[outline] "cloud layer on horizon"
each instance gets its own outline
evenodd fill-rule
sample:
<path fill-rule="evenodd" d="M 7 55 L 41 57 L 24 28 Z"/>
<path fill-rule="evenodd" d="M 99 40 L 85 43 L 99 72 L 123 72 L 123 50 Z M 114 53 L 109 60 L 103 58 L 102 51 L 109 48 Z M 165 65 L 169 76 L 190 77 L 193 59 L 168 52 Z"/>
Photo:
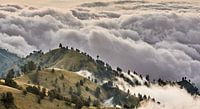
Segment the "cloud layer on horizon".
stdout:
<path fill-rule="evenodd" d="M 200 87 L 200 74 L 199 76 L 200 68 L 200 18 L 198 12 L 199 7 L 193 6 L 190 4 L 182 6 L 177 3 L 168 3 L 162 4 L 135 2 L 137 1 L 129 3 L 128 7 L 126 2 L 112 2 L 107 5 L 100 3 L 89 4 L 80 6 L 71 10 L 63 10 L 47 8 L 41 9 L 11 5 L 0 5 L 0 47 L 7 49 L 22 56 L 24 56 L 34 50 L 42 50 L 46 51 L 53 48 L 57 47 L 59 43 L 63 43 L 66 46 L 73 46 L 89 53 L 94 57 L 98 54 L 101 58 L 115 67 L 119 66 L 125 69 L 131 69 L 143 74 L 148 74 L 153 78 L 157 79 L 160 78 L 172 80 L 178 80 L 185 75 Z M 134 4 L 138 6 L 144 5 L 140 7 L 132 7 Z M 164 10 L 160 8 L 170 8 L 170 10 Z M 190 9 L 186 8 L 188 6 L 192 7 Z M 117 9 L 120 11 L 113 11 Z"/>

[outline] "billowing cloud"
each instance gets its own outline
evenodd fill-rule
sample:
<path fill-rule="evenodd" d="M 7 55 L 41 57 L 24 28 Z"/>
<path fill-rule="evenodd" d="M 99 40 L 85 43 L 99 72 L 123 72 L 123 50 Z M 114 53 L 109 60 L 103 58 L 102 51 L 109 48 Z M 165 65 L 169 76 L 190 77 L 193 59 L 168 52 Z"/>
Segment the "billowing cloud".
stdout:
<path fill-rule="evenodd" d="M 151 84 L 150 87 L 144 86 L 146 85 L 134 86 L 134 87 L 130 85 L 130 84 L 126 82 L 121 78 L 117 78 L 117 81 L 114 82 L 114 86 L 115 85 L 120 89 L 126 92 L 129 90 L 131 95 L 133 95 L 138 96 L 139 94 L 143 96 L 145 95 L 147 98 L 147 100 L 143 100 L 141 103 L 140 107 L 137 109 L 189 109 L 187 108 L 194 109 L 198 109 L 200 105 L 200 97 L 197 95 L 192 96 L 192 95 L 188 93 L 185 89 L 181 89 L 180 86 L 176 85 L 171 85 L 161 86 L 157 84 Z M 131 76 L 126 73 L 122 73 L 127 77 Z M 139 80 L 144 82 L 146 80 L 142 79 L 144 80 Z M 131 75 L 134 75 L 132 72 Z M 136 74 L 135 76 L 137 76 Z"/>
<path fill-rule="evenodd" d="M 167 86 L 163 87 L 153 86 L 152 88 L 148 88 L 144 86 L 140 86 L 142 87 L 136 87 L 135 89 L 131 89 L 133 90 L 132 92 L 140 93 L 144 94 L 149 95 L 152 97 L 153 97 L 160 102 L 160 104 L 150 101 L 143 102 L 140 108 L 138 109 L 189 109 L 187 108 L 194 109 L 198 109 L 200 105 L 200 97 L 198 96 L 192 96 L 186 92 L 186 91 L 175 86 Z"/>
<path fill-rule="evenodd" d="M 59 43 L 63 43 L 63 45 L 75 47 L 87 52 L 93 56 L 100 55 L 100 58 L 109 63 L 114 67 L 120 66 L 124 69 L 136 70 L 136 71 L 145 75 L 147 74 L 156 79 L 161 78 L 169 80 L 177 80 L 186 75 L 189 78 L 200 87 L 200 74 L 199 76 L 200 68 L 200 21 L 198 10 L 198 6 L 188 3 L 182 2 L 178 3 L 174 2 L 158 3 L 129 1 L 123 2 L 109 2 L 108 4 L 100 2 L 85 4 L 71 10 L 63 10 L 48 8 L 39 9 L 14 5 L 4 5 L 0 6 L 0 47 L 7 49 L 22 56 L 26 55 L 33 50 L 42 50 L 46 51 L 53 48 L 57 47 Z M 132 7 L 134 6 L 141 6 L 139 7 Z M 169 10 L 163 10 L 167 8 Z M 188 6 L 191 8 L 186 8 Z"/>

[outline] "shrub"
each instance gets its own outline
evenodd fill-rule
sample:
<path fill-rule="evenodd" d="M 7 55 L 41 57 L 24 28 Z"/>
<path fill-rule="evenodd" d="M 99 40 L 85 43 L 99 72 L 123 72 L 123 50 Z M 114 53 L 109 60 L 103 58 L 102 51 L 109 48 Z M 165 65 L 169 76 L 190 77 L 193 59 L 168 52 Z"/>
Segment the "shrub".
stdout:
<path fill-rule="evenodd" d="M 19 85 L 12 79 L 8 78 L 6 79 L 5 80 L 5 85 L 15 88 L 20 89 Z"/>
<path fill-rule="evenodd" d="M 7 93 L 3 93 L 1 99 L 2 102 L 6 109 L 15 109 L 16 107 L 14 105 L 14 98 L 12 93 L 10 92 L 5 92 Z"/>
<path fill-rule="evenodd" d="M 3 93 L 1 101 L 3 101 L 3 103 L 12 104 L 14 103 L 14 98 L 11 92 L 5 92 L 7 93 Z"/>
<path fill-rule="evenodd" d="M 93 105 L 93 106 L 98 107 L 100 106 L 100 101 L 98 100 L 94 100 Z"/>
<path fill-rule="evenodd" d="M 22 93 L 24 94 L 22 95 L 27 95 L 27 91 L 25 90 L 24 89 Z"/>

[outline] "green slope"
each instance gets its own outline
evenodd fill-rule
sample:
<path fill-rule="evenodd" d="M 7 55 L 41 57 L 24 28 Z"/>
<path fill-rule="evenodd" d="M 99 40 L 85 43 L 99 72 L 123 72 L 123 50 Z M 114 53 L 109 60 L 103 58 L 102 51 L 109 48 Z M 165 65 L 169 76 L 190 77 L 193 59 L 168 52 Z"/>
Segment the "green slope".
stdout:
<path fill-rule="evenodd" d="M 23 58 L 23 63 L 27 63 L 28 61 L 32 61 L 38 65 L 39 65 L 44 68 L 59 68 L 74 72 L 82 70 L 87 70 L 93 73 L 97 78 L 106 79 L 106 78 L 111 79 L 114 77 L 114 74 L 111 67 L 107 64 L 100 60 L 94 60 L 92 57 L 85 53 L 81 52 L 78 50 L 71 49 L 65 48 L 59 48 L 50 51 L 44 54 L 43 52 L 39 51 L 31 54 L 24 59 Z"/>
<path fill-rule="evenodd" d="M 102 105 L 103 107 L 103 103 L 108 99 L 112 97 L 113 97 L 113 102 L 114 104 L 123 106 L 127 104 L 128 105 L 133 107 L 137 107 L 138 106 L 140 101 L 137 97 L 133 96 L 130 95 L 124 92 L 119 90 L 118 88 L 110 87 L 105 87 L 105 85 L 102 86 L 93 82 L 88 79 L 81 76 L 73 72 L 64 70 L 60 70 L 44 69 L 45 70 L 37 71 L 33 71 L 22 76 L 18 77 L 14 79 L 17 83 L 25 89 L 29 86 L 34 85 L 39 85 L 42 87 L 47 88 L 50 92 L 50 90 L 54 90 L 58 93 L 64 97 L 68 99 L 72 99 L 72 93 L 69 91 L 73 90 L 71 91 L 76 94 L 80 93 L 79 97 L 80 96 L 85 100 L 87 100 L 89 96 L 91 99 L 91 106 L 97 99 Z M 100 91 L 97 95 L 97 90 L 99 87 Z M 82 86 L 80 81 L 83 81 Z M 79 86 L 76 85 L 79 84 Z"/>
<path fill-rule="evenodd" d="M 48 90 L 53 90 L 53 89 L 57 90 L 60 94 L 69 98 L 70 98 L 70 93 L 69 95 L 70 90 L 70 86 L 74 92 L 78 92 L 76 84 L 79 83 L 81 82 L 79 81 L 84 81 L 83 85 L 80 86 L 81 93 L 82 95 L 85 99 L 89 97 L 90 96 L 92 100 L 97 99 L 94 95 L 96 89 L 98 85 L 85 78 L 74 73 L 69 71 L 61 70 L 55 70 L 53 74 L 51 70 L 52 69 L 44 69 L 44 70 L 36 72 L 34 71 L 23 76 L 16 78 L 15 81 L 19 82 L 17 83 L 24 87 L 28 86 L 30 84 L 38 84 L 42 86 L 43 87 L 48 88 Z M 89 89 L 89 91 L 86 91 L 86 87 L 90 88 Z M 105 95 L 102 95 L 102 99 L 103 97 Z"/>
<path fill-rule="evenodd" d="M 11 92 L 12 93 L 14 98 L 14 102 L 13 107 L 10 103 L 9 106 L 12 106 L 9 109 L 73 109 L 73 106 L 70 106 L 66 105 L 64 101 L 56 100 L 53 101 L 55 102 L 50 102 L 47 97 L 42 100 L 40 104 L 37 101 L 38 96 L 37 98 L 37 96 L 31 93 L 27 93 L 25 96 L 21 90 L 20 90 L 9 87 L 8 86 L 0 85 L 0 99 L 2 99 L 2 94 L 7 92 Z M 1 100 L 0 102 L 0 109 L 6 109 L 6 108 L 3 102 Z M 15 108 L 14 107 L 15 105 Z"/>

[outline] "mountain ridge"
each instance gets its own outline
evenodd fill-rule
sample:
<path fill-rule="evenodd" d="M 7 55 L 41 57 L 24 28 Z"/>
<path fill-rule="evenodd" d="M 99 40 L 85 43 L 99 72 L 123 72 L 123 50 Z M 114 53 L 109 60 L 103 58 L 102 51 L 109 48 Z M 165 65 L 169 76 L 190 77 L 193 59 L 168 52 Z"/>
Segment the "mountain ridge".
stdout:
<path fill-rule="evenodd" d="M 52 99 L 56 99 L 59 102 L 65 102 L 67 106 L 61 105 L 64 107 L 68 106 L 71 108 L 75 108 L 80 109 L 80 107 L 104 107 L 108 106 L 109 107 L 134 108 L 139 107 L 142 101 L 152 101 L 160 104 L 161 102 L 154 98 L 148 95 L 143 95 L 139 93 L 136 95 L 130 92 L 133 87 L 142 86 L 149 88 L 153 86 L 163 87 L 167 85 L 172 86 L 180 85 L 180 89 L 183 88 L 193 95 L 198 95 L 198 89 L 189 81 L 185 77 L 182 81 L 174 82 L 170 81 L 166 81 L 159 79 L 156 81 L 151 81 L 149 75 L 145 77 L 141 75 L 134 71 L 134 72 L 129 71 L 125 72 L 120 68 L 118 67 L 114 69 L 108 64 L 99 59 L 99 57 L 97 54 L 97 59 L 94 59 L 86 53 L 82 52 L 78 49 L 64 47 L 60 44 L 59 48 L 50 51 L 45 53 L 41 51 L 34 51 L 24 58 L 21 59 L 14 65 L 21 69 L 18 71 L 13 70 L 12 71 L 13 67 L 11 67 L 5 79 L 3 79 L 2 85 L 3 85 L 15 88 L 23 93 L 33 94 L 37 98 L 36 103 L 47 102 L 46 99 L 51 101 L 47 103 L 52 103 Z M 23 104 L 16 104 L 15 100 L 13 106 L 18 107 Z M 19 97 L 14 95 L 17 100 Z M 3 94 L 8 94 L 4 92 Z"/>

